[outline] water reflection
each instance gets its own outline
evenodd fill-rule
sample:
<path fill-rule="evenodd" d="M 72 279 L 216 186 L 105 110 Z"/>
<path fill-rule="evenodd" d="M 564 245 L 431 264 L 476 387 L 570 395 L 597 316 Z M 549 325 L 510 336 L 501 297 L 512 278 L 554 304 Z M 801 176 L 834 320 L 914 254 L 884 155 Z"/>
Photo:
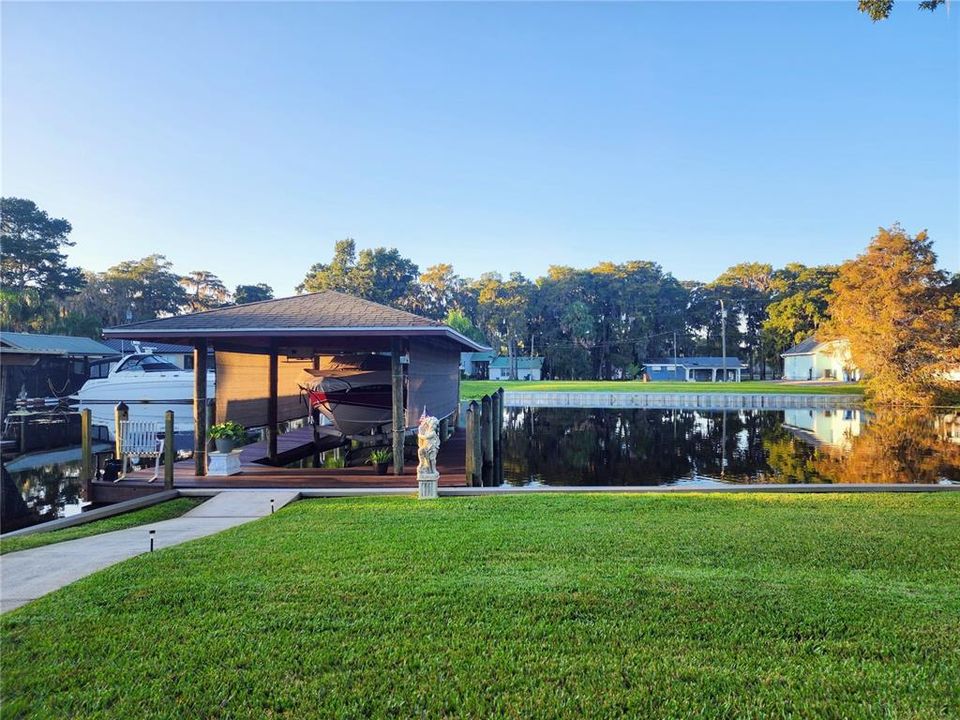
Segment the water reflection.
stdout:
<path fill-rule="evenodd" d="M 0 527 L 5 532 L 80 512 L 82 503 L 82 486 L 79 462 L 61 462 L 41 465 L 20 471 L 10 472 L 4 466 L 2 476 L 4 501 L 0 518 Z"/>
<path fill-rule="evenodd" d="M 931 483 L 960 480 L 960 418 L 954 413 L 935 415 L 922 411 L 886 411 L 874 414 L 858 410 L 691 410 L 507 408 L 504 425 L 504 476 L 510 484 L 591 485 L 651 485 L 713 481 L 737 483 Z"/>

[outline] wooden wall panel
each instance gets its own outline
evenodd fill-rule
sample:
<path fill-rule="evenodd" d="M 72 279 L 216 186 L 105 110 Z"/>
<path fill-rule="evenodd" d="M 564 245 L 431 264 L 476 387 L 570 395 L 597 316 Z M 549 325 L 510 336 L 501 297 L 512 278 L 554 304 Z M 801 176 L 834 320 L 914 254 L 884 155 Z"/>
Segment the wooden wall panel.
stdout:
<path fill-rule="evenodd" d="M 460 355 L 458 347 L 450 343 L 429 339 L 412 338 L 409 343 L 409 365 L 407 369 L 407 398 L 406 419 L 407 427 L 416 427 L 425 407 L 428 414 L 442 419 L 452 414 L 459 404 L 459 369 Z"/>
<path fill-rule="evenodd" d="M 217 376 L 216 393 L 217 421 L 233 420 L 247 427 L 266 425 L 269 363 L 269 355 L 232 352 L 217 349 L 216 364 Z M 280 355 L 278 366 L 278 421 L 283 421 L 305 417 L 308 413 L 306 407 L 300 400 L 299 384 L 305 383 L 308 377 L 303 370 L 312 367 L 312 360 L 288 360 L 285 355 Z"/>

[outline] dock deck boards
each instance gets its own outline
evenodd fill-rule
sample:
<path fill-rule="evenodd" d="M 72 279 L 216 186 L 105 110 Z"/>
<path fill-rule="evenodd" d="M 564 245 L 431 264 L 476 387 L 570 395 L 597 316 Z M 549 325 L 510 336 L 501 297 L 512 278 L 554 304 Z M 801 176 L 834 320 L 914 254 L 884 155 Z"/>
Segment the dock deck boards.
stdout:
<path fill-rule="evenodd" d="M 257 461 L 265 459 L 267 450 L 265 441 L 244 446 L 241 455 L 241 474 L 225 477 L 195 476 L 193 459 L 178 461 L 174 466 L 174 487 L 187 489 L 200 488 L 323 488 L 417 488 L 416 463 L 408 460 L 405 464 L 404 475 L 394 476 L 391 468 L 387 475 L 377 475 L 373 466 L 330 469 L 324 468 L 291 468 L 270 466 Z M 115 502 L 164 490 L 162 470 L 159 478 L 153 483 L 148 482 L 153 473 L 152 468 L 131 473 L 118 483 L 98 481 L 91 482 L 92 502 Z M 441 445 L 437 462 L 441 487 L 461 487 L 467 485 L 465 470 L 465 432 L 456 433 Z M 292 462 L 312 454 L 312 428 L 306 427 L 278 436 L 278 452 L 281 462 Z"/>

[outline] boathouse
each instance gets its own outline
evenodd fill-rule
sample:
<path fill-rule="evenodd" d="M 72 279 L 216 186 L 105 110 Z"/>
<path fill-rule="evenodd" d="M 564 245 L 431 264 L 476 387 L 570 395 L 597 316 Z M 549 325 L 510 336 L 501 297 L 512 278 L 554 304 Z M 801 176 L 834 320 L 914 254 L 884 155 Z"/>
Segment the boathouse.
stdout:
<path fill-rule="evenodd" d="M 269 463 L 278 464 L 278 426 L 285 421 L 303 418 L 308 414 L 299 389 L 307 369 L 319 369 L 324 358 L 342 355 L 378 354 L 389 357 L 391 370 L 394 467 L 395 475 L 403 472 L 403 439 L 405 431 L 416 426 L 423 409 L 440 419 L 455 414 L 459 402 L 460 352 L 487 349 L 440 322 L 338 292 L 326 291 L 123 325 L 104 330 L 105 338 L 190 345 L 194 353 L 194 470 L 197 477 L 206 474 L 207 375 L 208 351 L 212 349 L 216 368 L 216 421 L 233 420 L 247 427 L 262 427 L 266 429 Z"/>
<path fill-rule="evenodd" d="M 114 354 L 114 350 L 106 345 L 86 337 L 8 332 L 4 331 L 0 336 L 0 419 L 6 416 L 7 412 L 15 406 L 18 396 L 35 399 L 66 397 L 77 392 L 88 377 L 88 362 L 95 358 L 104 358 Z"/>

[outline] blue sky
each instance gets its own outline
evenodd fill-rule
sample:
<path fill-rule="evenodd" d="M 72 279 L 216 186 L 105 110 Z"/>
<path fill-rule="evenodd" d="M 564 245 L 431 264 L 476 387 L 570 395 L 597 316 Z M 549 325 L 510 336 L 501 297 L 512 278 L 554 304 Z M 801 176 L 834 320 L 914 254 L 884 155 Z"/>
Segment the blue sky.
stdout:
<path fill-rule="evenodd" d="M 889 21 L 873 24 L 850 3 L 426 4 L 13 4 L 2 5 L 2 194 L 28 197 L 74 224 L 72 262 L 94 270 L 154 252 L 164 253 L 180 272 L 207 268 L 229 284 L 267 282 L 281 295 L 290 293 L 312 263 L 330 258 L 334 241 L 351 235 L 361 247 L 394 246 L 422 267 L 445 261 L 466 277 L 493 270 L 539 276 L 553 263 L 587 267 L 603 260 L 651 259 L 681 279 L 710 280 L 735 261 L 836 263 L 861 251 L 878 225 L 899 221 L 909 230 L 929 229 L 944 267 L 960 270 L 958 151 L 958 12 L 917 12 L 913 0 L 899 0 Z"/>

